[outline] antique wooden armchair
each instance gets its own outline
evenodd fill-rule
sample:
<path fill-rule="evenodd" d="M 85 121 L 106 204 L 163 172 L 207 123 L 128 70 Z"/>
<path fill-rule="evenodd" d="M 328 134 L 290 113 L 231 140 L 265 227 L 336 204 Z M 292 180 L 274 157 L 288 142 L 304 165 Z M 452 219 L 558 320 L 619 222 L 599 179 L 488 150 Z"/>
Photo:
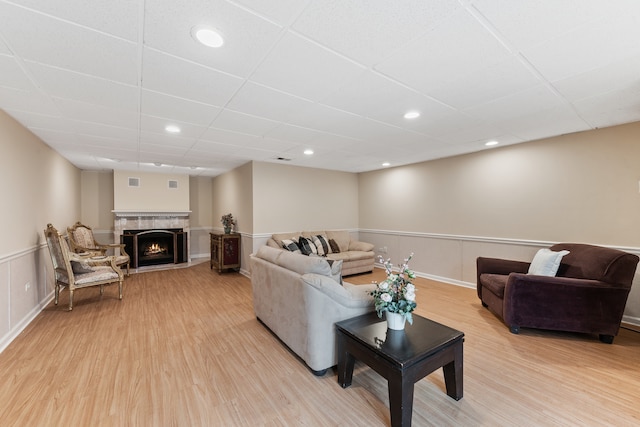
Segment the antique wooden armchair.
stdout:
<path fill-rule="evenodd" d="M 50 223 L 44 231 L 45 238 L 51 255 L 55 279 L 55 304 L 58 305 L 60 288 L 65 285 L 69 291 L 69 311 L 73 310 L 73 296 L 76 289 L 92 286 L 100 286 L 101 296 L 104 291 L 105 284 L 119 283 L 119 299 L 122 299 L 124 278 L 122 271 L 116 264 L 116 256 L 97 256 L 91 254 L 84 256 L 71 252 L 66 240 Z"/>
<path fill-rule="evenodd" d="M 96 241 L 93 234 L 92 228 L 82 224 L 78 221 L 72 227 L 68 227 L 67 230 L 72 251 L 76 253 L 88 253 L 105 256 L 108 250 L 113 249 L 116 260 L 116 265 L 121 267 L 126 265 L 127 277 L 130 273 L 130 257 L 125 251 L 125 245 L 116 243 L 112 244 L 102 244 Z M 119 248 L 119 254 L 114 250 Z"/>

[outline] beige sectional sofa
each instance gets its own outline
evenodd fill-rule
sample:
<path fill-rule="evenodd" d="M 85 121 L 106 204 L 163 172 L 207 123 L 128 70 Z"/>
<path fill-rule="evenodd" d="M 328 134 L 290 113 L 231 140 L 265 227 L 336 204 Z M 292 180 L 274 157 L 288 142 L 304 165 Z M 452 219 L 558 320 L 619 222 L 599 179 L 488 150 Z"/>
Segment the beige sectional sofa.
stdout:
<path fill-rule="evenodd" d="M 265 325 L 285 344 L 307 364 L 314 374 L 323 375 L 327 369 L 337 364 L 335 322 L 370 312 L 374 310 L 373 300 L 369 293 L 375 288 L 376 284 L 354 285 L 341 280 L 335 268 L 340 262 L 330 265 L 326 258 L 306 256 L 263 245 L 251 258 L 251 278 L 254 310 L 258 319 Z"/>
<path fill-rule="evenodd" d="M 273 234 L 266 244 L 271 247 L 280 249 L 286 251 L 283 246 L 283 240 L 297 240 L 301 236 L 308 238 L 312 238 L 318 235 L 324 236 L 329 240 L 333 240 L 339 248 L 339 252 L 331 252 L 325 255 L 329 259 L 343 261 L 342 270 L 342 275 L 345 276 L 373 271 L 375 259 L 374 244 L 353 240 L 349 232 L 345 230 L 327 230 L 325 231 L 308 231 L 284 233 Z"/>

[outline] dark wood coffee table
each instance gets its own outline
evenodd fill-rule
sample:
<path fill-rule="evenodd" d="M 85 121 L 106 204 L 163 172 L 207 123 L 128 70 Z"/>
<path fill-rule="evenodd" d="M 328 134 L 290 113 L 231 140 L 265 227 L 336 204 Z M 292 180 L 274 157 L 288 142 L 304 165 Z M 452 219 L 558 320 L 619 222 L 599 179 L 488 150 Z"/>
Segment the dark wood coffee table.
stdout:
<path fill-rule="evenodd" d="M 375 312 L 336 323 L 338 350 L 338 382 L 344 388 L 351 386 L 355 359 L 364 362 L 388 381 L 391 422 L 392 426 L 411 426 L 414 383 L 441 367 L 443 369 L 447 395 L 456 400 L 463 398 L 463 349 L 464 333 L 420 316 L 413 314 L 413 324 L 406 323 L 404 331 L 388 330 L 386 321 L 379 318 Z"/>

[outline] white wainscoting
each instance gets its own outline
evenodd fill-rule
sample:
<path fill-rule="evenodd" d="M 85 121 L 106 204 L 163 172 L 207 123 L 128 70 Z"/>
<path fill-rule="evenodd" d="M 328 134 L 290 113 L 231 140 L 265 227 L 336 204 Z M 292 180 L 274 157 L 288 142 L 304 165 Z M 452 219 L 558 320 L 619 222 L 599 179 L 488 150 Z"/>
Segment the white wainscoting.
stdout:
<path fill-rule="evenodd" d="M 0 352 L 4 350 L 42 310 L 53 298 L 54 288 L 50 255 L 46 245 L 33 247 L 0 258 Z"/>
<path fill-rule="evenodd" d="M 390 258 L 394 265 L 403 261 L 410 253 L 414 253 L 410 266 L 418 276 L 469 288 L 476 289 L 476 260 L 478 256 L 530 261 L 539 249 L 548 247 L 558 242 L 524 240 L 471 236 L 466 236 L 365 229 L 349 230 L 353 238 L 374 244 L 376 254 L 386 259 Z M 635 276 L 624 317 L 622 322 L 640 327 L 640 267 Z M 272 234 L 263 233 L 251 236 L 252 244 L 250 253 L 254 253 L 268 241 Z M 640 255 L 640 248 L 609 246 L 613 248 Z"/>

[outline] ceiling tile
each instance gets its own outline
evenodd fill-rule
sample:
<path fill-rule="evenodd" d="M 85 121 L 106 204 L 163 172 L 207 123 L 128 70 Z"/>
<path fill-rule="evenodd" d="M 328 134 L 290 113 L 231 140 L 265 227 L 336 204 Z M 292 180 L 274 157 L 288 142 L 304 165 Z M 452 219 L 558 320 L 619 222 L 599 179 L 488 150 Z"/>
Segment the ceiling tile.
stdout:
<path fill-rule="evenodd" d="M 142 132 L 147 132 L 151 134 L 156 134 L 165 135 L 170 139 L 174 137 L 187 138 L 198 138 L 206 129 L 206 127 L 178 121 L 162 118 L 144 115 L 141 115 L 140 128 Z M 166 126 L 170 125 L 174 125 L 180 127 L 180 132 L 177 134 L 172 134 L 165 131 Z"/>
<path fill-rule="evenodd" d="M 580 116 L 584 118 L 592 127 L 604 127 L 617 125 L 638 120 L 638 113 L 640 110 L 640 81 L 636 81 L 634 85 L 624 89 L 613 91 L 582 99 L 573 103 Z"/>
<path fill-rule="evenodd" d="M 207 104 L 148 90 L 141 90 L 141 113 L 145 115 L 158 117 L 175 120 L 181 122 L 190 123 L 207 127 L 220 112 L 221 108 Z"/>
<path fill-rule="evenodd" d="M 640 81 L 640 55 L 613 62 L 603 67 L 600 67 L 553 82 L 553 86 L 567 99 L 571 101 L 592 97 L 610 92 L 628 89 L 633 91 L 637 88 Z"/>
<path fill-rule="evenodd" d="M 431 1 L 417 0 L 394 1 L 382 0 L 358 0 L 354 1 L 332 0 L 313 0 L 310 5 L 296 21 L 293 27 L 296 31 L 345 55 L 368 66 L 374 65 L 395 50 L 430 30 L 443 19 L 461 7 L 457 0 L 435 0 Z"/>
<path fill-rule="evenodd" d="M 26 60 L 30 60 L 123 83 L 137 84 L 137 48 L 135 43 L 94 31 L 88 28 L 62 21 L 5 3 L 0 3 L 0 32 L 15 53 Z"/>
<path fill-rule="evenodd" d="M 329 91 L 361 74 L 365 68 L 318 45 L 291 33 L 287 33 L 251 76 L 251 80 L 282 91 L 304 98 L 315 101 L 324 96 Z"/>
<path fill-rule="evenodd" d="M 227 130 L 261 136 L 266 134 L 280 124 L 279 122 L 237 112 L 225 109 L 218 115 L 212 125 L 214 128 Z"/>
<path fill-rule="evenodd" d="M 487 103 L 475 106 L 464 110 L 467 114 L 489 122 L 501 120 L 502 121 L 514 117 L 520 117 L 529 114 L 535 114 L 536 112 L 566 105 L 556 94 L 546 86 L 539 85 L 532 88 L 497 99 L 488 101 Z"/>
<path fill-rule="evenodd" d="M 139 90 L 134 86 L 126 85 L 109 80 L 51 67 L 32 62 L 25 62 L 27 69 L 41 88 L 53 97 L 80 101 L 92 104 L 132 111 L 138 111 Z"/>
<path fill-rule="evenodd" d="M 495 37 L 492 33 L 465 10 L 461 10 L 433 29 L 425 35 L 396 51 L 374 68 L 380 72 L 412 87 L 423 93 L 429 93 L 442 85 L 462 78 L 475 70 L 481 70 L 504 61 L 511 54 L 502 42 Z"/>
<path fill-rule="evenodd" d="M 145 0 L 145 34 L 144 38 L 146 46 L 225 72 L 238 76 L 246 77 L 280 36 L 282 31 L 281 27 L 227 1 L 221 0 Z M 208 25 L 221 33 L 225 41 L 222 47 L 214 49 L 202 45 L 194 40 L 191 35 L 192 28 L 198 25 Z"/>
<path fill-rule="evenodd" d="M 522 50 L 539 44 L 543 44 L 577 28 L 594 22 L 608 16 L 617 16 L 638 8 L 638 2 L 634 0 L 619 0 L 605 2 L 601 0 L 523 1 L 483 0 L 474 0 L 473 5 L 481 14 L 491 22 L 492 26 L 516 48 Z"/>
<path fill-rule="evenodd" d="M 27 8 L 68 21 L 132 41 L 138 41 L 138 24 L 142 18 L 139 16 L 140 2 L 125 0 L 93 1 L 88 8 L 86 0 L 19 0 L 20 5 Z"/>
<path fill-rule="evenodd" d="M 150 49 L 145 49 L 143 59 L 143 88 L 178 97 L 205 103 L 209 105 L 224 106 L 243 83 L 242 79 L 190 62 Z M 183 79 L 179 76 L 188 76 Z"/>
<path fill-rule="evenodd" d="M 603 67 L 611 63 L 626 58 L 640 55 L 640 24 L 640 1 L 638 6 L 623 15 L 597 21 L 575 29 L 534 47 L 524 50 L 523 54 L 532 65 L 547 79 L 551 81 L 559 80 L 591 69 Z M 617 42 L 611 44 L 612 39 Z"/>
<path fill-rule="evenodd" d="M 131 110 L 121 109 L 92 104 L 68 99 L 58 98 L 52 99 L 58 107 L 62 115 L 67 118 L 72 118 L 81 121 L 90 122 L 132 129 L 138 129 L 139 117 L 137 113 Z"/>
<path fill-rule="evenodd" d="M 234 96 L 228 103 L 227 108 L 246 114 L 262 117 L 276 121 L 286 121 L 296 112 L 312 104 L 311 102 L 252 82 L 247 82 Z"/>
<path fill-rule="evenodd" d="M 510 55 L 503 61 L 492 64 L 486 68 L 473 70 L 457 79 L 430 90 L 427 94 L 457 109 L 467 108 L 481 103 L 485 103 L 489 100 L 500 98 L 539 85 L 541 81 L 530 68 L 518 56 Z"/>
<path fill-rule="evenodd" d="M 19 89 L 27 91 L 31 91 L 35 89 L 32 83 L 13 56 L 0 55 L 0 86 L 9 87 L 16 89 Z"/>
<path fill-rule="evenodd" d="M 36 114 L 42 114 L 46 115 L 59 116 L 60 112 L 57 107 L 47 95 L 37 91 L 26 91 L 0 87 L 0 108 L 7 110 L 13 110 L 26 112 Z M 29 124 L 22 121 L 23 125 Z"/>
<path fill-rule="evenodd" d="M 285 26 L 289 24 L 304 8 L 308 4 L 308 0 L 271 0 L 267 2 L 263 0 L 236 0 L 238 4 L 243 5 L 255 11 L 258 15 L 262 16 L 266 19 L 275 21 L 277 24 Z"/>

